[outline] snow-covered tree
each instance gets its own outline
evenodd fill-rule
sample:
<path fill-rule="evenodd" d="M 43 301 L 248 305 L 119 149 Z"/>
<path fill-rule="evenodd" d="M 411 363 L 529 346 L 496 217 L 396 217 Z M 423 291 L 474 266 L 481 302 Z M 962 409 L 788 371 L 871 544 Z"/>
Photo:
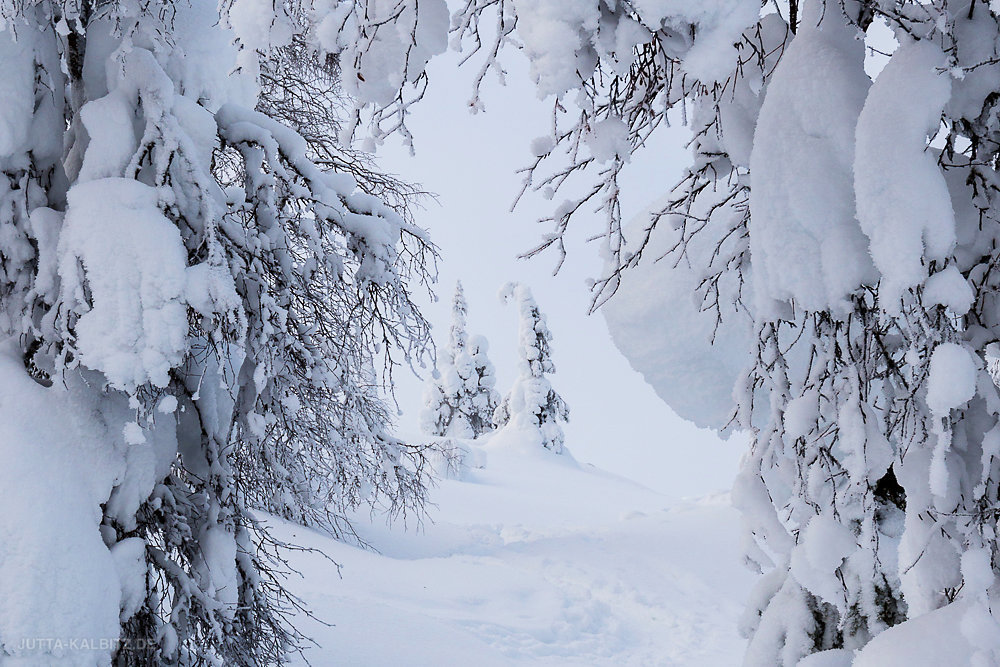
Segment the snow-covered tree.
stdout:
<path fill-rule="evenodd" d="M 448 343 L 440 360 L 438 377 L 428 382 L 422 419 L 423 430 L 430 435 L 475 438 L 493 429 L 492 417 L 500 396 L 495 388 L 496 379 L 494 368 L 488 357 L 488 341 L 482 336 L 469 337 L 467 331 L 467 316 L 468 308 L 461 282 L 457 282 L 453 300 L 452 319 Z"/>
<path fill-rule="evenodd" d="M 424 494 L 423 450 L 394 439 L 373 360 L 385 358 L 389 372 L 402 356 L 419 355 L 428 343 L 428 328 L 410 298 L 411 283 L 426 281 L 433 248 L 401 208 L 408 192 L 329 139 L 336 123 L 337 63 L 315 46 L 316 19 L 302 5 L 262 5 L 253 0 L 169 2 L 1 2 L 0 227 L 1 422 L 0 541 L 0 654 L 33 663 L 277 665 L 301 641 L 287 614 L 300 603 L 283 592 L 280 549 L 253 513 L 257 508 L 339 532 L 344 511 L 366 502 L 397 512 L 420 507 Z M 82 658 L 58 643 L 24 644 L 26 638 L 88 641 Z"/>
<path fill-rule="evenodd" d="M 483 108 L 478 89 L 490 70 L 503 75 L 502 53 L 514 43 L 528 59 L 540 94 L 553 96 L 552 133 L 531 143 L 537 159 L 526 171 L 525 188 L 567 193 L 550 218 L 555 228 L 537 249 L 562 249 L 566 232 L 599 208 L 607 271 L 595 284 L 595 307 L 607 302 L 613 333 L 660 391 L 686 415 L 719 429 L 735 425 L 753 436 L 733 497 L 745 514 L 747 562 L 765 572 L 746 618 L 747 665 L 794 665 L 804 656 L 826 649 L 855 649 L 890 626 L 960 600 L 966 602 L 964 629 L 981 665 L 1000 663 L 997 517 L 1000 513 L 1000 395 L 988 369 L 995 366 L 1000 320 L 997 299 L 1000 139 L 1000 21 L 996 4 L 978 0 L 709 0 L 698 2 L 466 0 L 452 18 L 453 44 L 481 63 L 471 107 Z M 627 230 L 621 218 L 619 180 L 633 154 L 652 144 L 648 137 L 676 118 L 693 130 L 692 161 L 680 184 L 646 218 Z M 404 124 L 406 110 L 427 80 L 418 69 L 440 45 L 435 19 L 410 29 L 419 16 L 415 0 L 401 13 L 396 32 L 425 45 L 400 73 L 395 93 L 370 98 L 369 131 L 377 137 Z M 354 79 L 369 81 L 375 64 L 386 62 L 381 45 L 345 40 Z M 706 384 L 713 389 L 702 403 L 681 395 Z M 674 348 L 687 352 L 668 368 L 656 359 Z M 348 33 L 372 34 L 360 21 Z"/>
<path fill-rule="evenodd" d="M 508 283 L 501 291 L 501 298 L 506 302 L 514 301 L 518 309 L 519 320 L 518 335 L 518 376 L 512 388 L 495 410 L 493 420 L 498 428 L 513 423 L 521 428 L 538 430 L 542 446 L 556 453 L 562 453 L 565 439 L 561 423 L 569 420 L 569 407 L 562 398 L 553 388 L 547 375 L 554 373 L 556 369 L 551 357 L 551 333 L 529 288 L 521 283 Z"/>

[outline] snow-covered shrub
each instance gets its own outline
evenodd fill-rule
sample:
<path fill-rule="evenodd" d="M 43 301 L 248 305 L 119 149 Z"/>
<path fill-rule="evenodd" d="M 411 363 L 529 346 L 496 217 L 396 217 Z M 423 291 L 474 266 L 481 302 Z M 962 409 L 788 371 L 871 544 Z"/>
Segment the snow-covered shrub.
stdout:
<path fill-rule="evenodd" d="M 485 468 L 487 464 L 487 455 L 480 442 L 470 439 L 452 437 L 430 438 L 428 456 L 431 464 L 438 477 L 447 479 L 462 480 L 467 478 L 471 470 Z"/>
<path fill-rule="evenodd" d="M 830 0 L 661 2 L 468 0 L 453 17 L 453 43 L 482 65 L 470 106 L 482 109 L 478 86 L 491 69 L 501 73 L 504 48 L 519 43 L 541 94 L 554 96 L 552 136 L 535 139 L 525 187 L 552 192 L 575 182 L 550 218 L 555 228 L 536 249 L 562 248 L 566 231 L 596 208 L 601 212 L 607 272 L 595 282 L 595 308 L 621 290 L 627 305 L 614 306 L 611 322 L 646 328 L 648 336 L 618 335 L 629 355 L 682 411 L 717 429 L 736 424 L 753 436 L 734 495 L 745 516 L 747 561 L 765 572 L 748 614 L 748 664 L 791 665 L 815 651 L 858 648 L 889 627 L 964 599 L 969 621 L 961 623 L 980 665 L 1000 663 L 995 617 L 1000 475 L 1000 396 L 993 378 L 1000 327 L 998 287 L 1000 100 L 997 5 L 978 0 Z M 619 179 L 627 162 L 671 116 L 693 129 L 692 161 L 679 186 L 627 236 L 621 218 Z M 698 366 L 710 367 L 712 379 L 735 378 L 732 404 L 677 400 L 685 386 L 699 383 Z M 402 124 L 408 98 L 398 97 L 372 112 L 374 135 L 385 132 L 387 115 Z M 672 373 L 656 360 L 655 347 L 671 348 L 676 339 L 694 355 Z M 676 276 L 690 291 L 666 287 L 655 309 L 646 308 L 642 290 L 655 289 L 654 262 L 663 282 Z M 674 320 L 686 316 L 707 318 L 704 346 Z M 354 76 L 366 81 L 372 61 L 355 60 Z M 414 63 L 440 46 L 435 36 Z M 420 38 L 403 20 L 397 33 Z"/>
<path fill-rule="evenodd" d="M 302 7 L 279 7 L 238 0 L 219 9 L 215 2 L 43 2 L 0 2 L 3 109 L 0 118 L 0 319 L 4 335 L 3 460 L 2 503 L 6 511 L 37 495 L 37 520 L 4 521 L 0 531 L 5 556 L 0 559 L 0 653 L 40 665 L 65 659 L 75 664 L 278 664 L 302 639 L 286 618 L 297 603 L 280 584 L 280 552 L 252 511 L 259 508 L 336 532 L 349 529 L 340 517 L 359 503 L 381 504 L 392 512 L 420 508 L 424 491 L 424 449 L 394 439 L 373 360 L 423 353 L 429 330 L 410 298 L 412 283 L 426 280 L 432 247 L 401 207 L 408 193 L 329 139 L 336 126 L 337 64 L 315 47 L 315 19 Z M 54 643 L 23 644 L 24 638 L 101 641 L 77 656 Z"/>
<path fill-rule="evenodd" d="M 454 295 L 449 340 L 438 368 L 439 375 L 428 382 L 425 392 L 425 403 L 421 418 L 423 430 L 430 435 L 473 439 L 493 429 L 492 417 L 500 397 L 495 389 L 496 378 L 494 368 L 488 357 L 488 344 L 484 336 L 469 337 L 467 331 L 467 304 L 460 281 Z"/>
<path fill-rule="evenodd" d="M 552 360 L 550 347 L 552 339 L 545 317 L 540 311 L 529 288 L 520 283 L 508 283 L 501 291 L 501 298 L 506 302 L 514 301 L 518 309 L 519 322 L 518 333 L 518 376 L 513 386 L 494 412 L 493 420 L 498 428 L 513 423 L 522 429 L 536 429 L 541 437 L 541 445 L 556 453 L 562 453 L 565 439 L 561 424 L 569 419 L 569 408 L 563 399 L 552 387 L 547 375 L 555 373 L 555 366 Z"/>

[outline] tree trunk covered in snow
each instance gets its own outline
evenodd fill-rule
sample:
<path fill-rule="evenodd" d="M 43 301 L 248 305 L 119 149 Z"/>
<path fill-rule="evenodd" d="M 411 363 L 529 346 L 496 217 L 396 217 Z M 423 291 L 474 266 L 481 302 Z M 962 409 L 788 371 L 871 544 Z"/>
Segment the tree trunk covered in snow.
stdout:
<path fill-rule="evenodd" d="M 795 665 L 802 657 L 825 649 L 859 647 L 884 629 L 962 598 L 970 602 L 964 630 L 982 665 L 1000 662 L 1000 625 L 990 611 L 997 597 L 997 518 L 1000 514 L 1000 400 L 995 379 L 1000 354 L 996 267 L 1000 237 L 997 166 L 1000 155 L 998 17 L 987 1 L 850 0 L 657 2 L 466 0 L 452 19 L 452 42 L 481 67 L 470 106 L 480 109 L 479 86 L 510 44 L 518 42 L 541 94 L 554 96 L 552 135 L 534 140 L 524 187 L 550 194 L 574 182 L 549 219 L 554 228 L 534 252 L 554 248 L 562 254 L 567 228 L 599 209 L 607 271 L 595 284 L 595 307 L 603 305 L 618 343 L 681 414 L 716 429 L 741 428 L 753 436 L 733 497 L 745 515 L 747 561 L 764 573 L 747 615 L 748 665 Z M 350 9 L 337 47 L 358 102 L 355 126 L 377 137 L 405 128 L 406 110 L 427 82 L 421 66 L 443 41 L 442 2 L 403 2 L 392 39 L 376 33 L 376 21 Z M 692 128 L 692 161 L 680 184 L 644 218 L 627 227 L 621 219 L 619 180 L 629 160 L 671 118 Z M 395 73 L 394 87 L 372 82 L 380 65 Z M 418 57 L 398 59 L 400 49 Z"/>
<path fill-rule="evenodd" d="M 425 485 L 423 451 L 393 438 L 375 364 L 384 359 L 383 373 L 424 353 L 429 329 L 410 297 L 413 284 L 427 282 L 434 251 L 424 231 L 411 223 L 405 207 L 413 190 L 375 172 L 364 158 L 338 145 L 338 62 L 316 46 L 307 8 L 239 0 L 218 9 L 214 2 L 54 2 L 0 3 L 5 26 L 0 35 L 0 324 L 3 328 L 0 457 L 0 543 L 0 653 L 40 664 L 278 664 L 302 642 L 288 616 L 301 605 L 282 587 L 283 546 L 270 538 L 255 509 L 341 534 L 350 531 L 344 513 L 365 502 L 394 513 L 421 509 Z"/>

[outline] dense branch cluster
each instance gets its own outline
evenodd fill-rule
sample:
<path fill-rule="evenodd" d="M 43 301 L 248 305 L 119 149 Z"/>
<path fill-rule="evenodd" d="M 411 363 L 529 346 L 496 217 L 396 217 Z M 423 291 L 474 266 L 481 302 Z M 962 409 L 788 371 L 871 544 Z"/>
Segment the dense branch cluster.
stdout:
<path fill-rule="evenodd" d="M 425 353 L 430 330 L 410 296 L 412 288 L 431 279 L 436 250 L 406 212 L 414 190 L 374 171 L 365 159 L 335 142 L 340 100 L 336 60 L 304 40 L 310 21 L 301 8 L 286 7 L 287 30 L 262 36 L 253 32 L 274 8 L 236 1 L 221 16 L 214 3 L 125 2 L 1 4 L 0 58 L 5 70 L 0 151 L 3 187 L 0 298 L 6 357 L 23 359 L 23 370 L 4 365 L 5 382 L 19 390 L 3 404 L 4 421 L 17 424 L 2 445 L 5 470 L 31 472 L 2 486 L 5 508 L 21 495 L 41 496 L 38 523 L 14 515 L 0 530 L 4 543 L 27 545 L 0 565 L 0 596 L 9 607 L 0 620 L 0 654 L 49 663 L 51 646 L 24 646 L 24 637 L 85 638 L 105 643 L 87 656 L 98 664 L 278 664 L 303 640 L 288 618 L 300 605 L 284 591 L 282 546 L 269 537 L 257 509 L 342 534 L 351 532 L 344 513 L 364 503 L 395 513 L 421 510 L 426 487 L 425 450 L 394 438 L 380 375 Z M 77 435 L 54 434 L 42 424 L 54 409 Z M 35 571 L 55 579 L 40 590 L 23 587 Z M 37 494 L 25 486 L 63 479 L 49 494 Z M 64 589 L 73 600 L 41 594 L 52 587 Z M 24 411 L 39 423 L 14 419 Z"/>

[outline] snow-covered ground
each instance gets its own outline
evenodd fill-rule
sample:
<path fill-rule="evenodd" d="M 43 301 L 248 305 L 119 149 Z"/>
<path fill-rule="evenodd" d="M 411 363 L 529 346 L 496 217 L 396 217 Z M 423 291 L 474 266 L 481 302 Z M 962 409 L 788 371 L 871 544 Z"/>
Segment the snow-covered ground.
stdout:
<path fill-rule="evenodd" d="M 340 566 L 340 570 L 320 553 L 296 553 L 291 564 L 303 574 L 289 582 L 322 622 L 301 618 L 300 629 L 319 644 L 305 656 L 314 665 L 675 665 L 709 667 L 739 664 L 744 646 L 735 627 L 753 576 L 741 568 L 738 547 L 738 517 L 724 493 L 677 502 L 630 481 L 552 453 L 531 442 L 531 435 L 507 428 L 482 445 L 487 467 L 465 471 L 462 480 L 443 480 L 435 490 L 428 520 L 419 527 L 388 526 L 383 519 L 359 518 L 355 527 L 372 549 L 357 548 L 290 524 L 274 524 L 278 537 L 322 551 Z"/>

